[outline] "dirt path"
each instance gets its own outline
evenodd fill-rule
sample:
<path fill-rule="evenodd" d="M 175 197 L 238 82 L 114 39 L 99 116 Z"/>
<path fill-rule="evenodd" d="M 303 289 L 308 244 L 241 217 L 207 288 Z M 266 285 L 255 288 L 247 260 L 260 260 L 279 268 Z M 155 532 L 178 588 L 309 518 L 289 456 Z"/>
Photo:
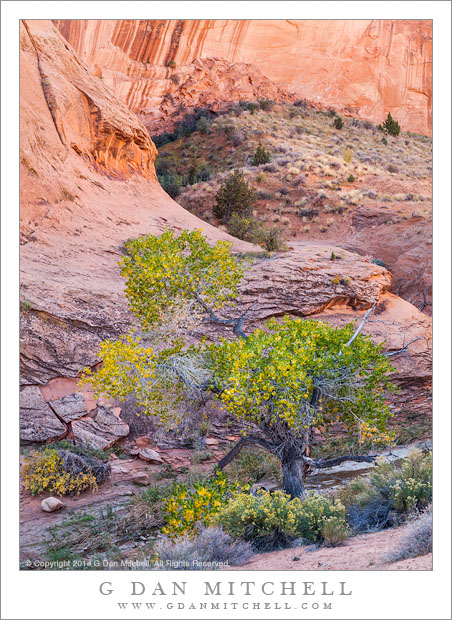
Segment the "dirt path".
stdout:
<path fill-rule="evenodd" d="M 360 535 L 349 539 L 341 546 L 330 548 L 326 547 L 313 551 L 301 547 L 257 555 L 242 567 L 231 567 L 225 570 L 432 570 L 432 554 L 404 560 L 394 563 L 386 563 L 383 558 L 387 553 L 396 549 L 405 532 L 405 526 L 374 533 Z"/>

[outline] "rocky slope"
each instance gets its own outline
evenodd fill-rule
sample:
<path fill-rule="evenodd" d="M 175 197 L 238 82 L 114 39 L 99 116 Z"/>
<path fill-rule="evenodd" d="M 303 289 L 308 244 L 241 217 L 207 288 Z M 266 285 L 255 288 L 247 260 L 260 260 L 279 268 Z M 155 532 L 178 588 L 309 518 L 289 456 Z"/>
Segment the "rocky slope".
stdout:
<path fill-rule="evenodd" d="M 340 109 L 347 113 L 380 122 L 389 110 L 406 130 L 431 134 L 432 89 L 432 26 L 430 21 L 386 20 L 55 20 L 55 25 L 85 61 L 94 66 L 97 72 L 130 108 L 144 119 L 154 134 L 178 106 L 170 102 L 169 96 L 176 96 L 177 102 L 189 106 L 220 101 L 254 97 L 260 93 L 255 87 L 256 69 L 278 86 L 300 97 Z M 225 90 L 217 76 L 225 67 L 225 60 L 237 66 Z M 267 89 L 267 96 L 278 98 L 277 88 Z M 205 58 L 220 58 L 219 64 Z"/>
<path fill-rule="evenodd" d="M 130 322 L 117 263 L 127 238 L 162 231 L 166 225 L 176 229 L 202 227 L 209 239 L 231 238 L 183 209 L 163 192 L 156 179 L 154 168 L 156 150 L 143 125 L 91 69 L 80 60 L 50 21 L 26 21 L 21 24 L 21 357 L 22 403 L 21 435 L 24 442 L 42 441 L 67 436 L 102 449 L 128 433 L 127 423 L 121 421 L 115 403 L 94 400 L 91 393 L 77 394 L 76 378 L 84 366 L 99 363 L 97 355 L 99 340 L 117 335 L 129 328 Z M 386 293 L 391 281 L 388 271 L 353 253 L 342 251 L 342 261 L 329 260 L 334 247 L 306 245 L 270 260 L 259 259 L 251 268 L 242 288 L 244 301 L 256 301 L 254 321 L 286 312 L 298 316 L 324 316 L 333 322 L 359 317 L 375 298 L 380 300 L 374 326 L 368 329 L 380 339 L 386 338 L 388 349 L 395 350 L 416 339 L 404 357 L 398 358 L 399 381 L 419 389 L 420 411 L 430 411 L 426 393 L 430 378 L 430 320 L 408 303 Z M 235 250 L 255 250 L 255 246 L 233 239 Z"/>

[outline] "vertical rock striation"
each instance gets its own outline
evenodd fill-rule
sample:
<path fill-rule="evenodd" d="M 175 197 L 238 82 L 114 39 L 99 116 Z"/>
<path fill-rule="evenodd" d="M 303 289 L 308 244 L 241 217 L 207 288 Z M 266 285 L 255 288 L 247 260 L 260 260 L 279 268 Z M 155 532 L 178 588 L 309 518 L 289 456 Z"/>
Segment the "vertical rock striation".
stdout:
<path fill-rule="evenodd" d="M 176 92 L 175 78 L 181 83 L 194 61 L 213 57 L 234 63 L 248 63 L 277 85 L 297 96 L 340 109 L 345 113 L 381 122 L 389 110 L 405 129 L 426 134 L 431 134 L 432 90 L 432 23 L 426 20 L 55 20 L 55 24 L 69 42 L 131 109 L 145 118 L 151 111 L 159 109 L 166 95 Z M 206 84 L 205 89 L 215 94 L 215 85 Z M 233 88 L 229 96 L 235 100 Z M 201 83 L 207 78 L 198 75 Z M 157 127 L 147 119 L 153 130 Z"/>

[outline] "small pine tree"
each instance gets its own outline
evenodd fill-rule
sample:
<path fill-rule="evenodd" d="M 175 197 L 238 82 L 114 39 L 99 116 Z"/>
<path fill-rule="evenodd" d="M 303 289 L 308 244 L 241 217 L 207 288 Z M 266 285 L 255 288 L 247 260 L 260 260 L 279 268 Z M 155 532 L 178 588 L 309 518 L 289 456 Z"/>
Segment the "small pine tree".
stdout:
<path fill-rule="evenodd" d="M 382 126 L 382 128 L 383 132 L 390 135 L 395 137 L 399 135 L 401 129 L 399 123 L 395 120 L 392 117 L 390 112 L 389 112 L 385 121 Z"/>
<path fill-rule="evenodd" d="M 201 116 L 197 122 L 196 126 L 196 130 L 203 134 L 207 133 L 210 127 L 210 123 L 209 119 L 204 116 Z"/>
<path fill-rule="evenodd" d="M 256 198 L 254 190 L 248 184 L 239 170 L 235 170 L 221 185 L 215 197 L 216 203 L 213 208 L 213 212 L 215 216 L 224 221 L 229 221 L 233 213 L 242 216 L 250 215 Z"/>
<path fill-rule="evenodd" d="M 342 118 L 340 116 L 336 116 L 334 120 L 333 125 L 335 129 L 340 130 L 344 127 L 344 123 Z"/>
<path fill-rule="evenodd" d="M 260 141 L 259 144 L 255 151 L 252 163 L 253 166 L 258 166 L 262 164 L 268 163 L 270 160 L 270 155 L 268 151 L 267 152 Z"/>

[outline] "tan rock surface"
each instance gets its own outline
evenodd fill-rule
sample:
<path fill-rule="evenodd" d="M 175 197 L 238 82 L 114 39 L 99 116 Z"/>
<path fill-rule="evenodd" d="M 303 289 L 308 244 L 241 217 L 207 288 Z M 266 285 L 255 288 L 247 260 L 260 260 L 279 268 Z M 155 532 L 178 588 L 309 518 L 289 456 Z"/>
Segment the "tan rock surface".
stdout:
<path fill-rule="evenodd" d="M 85 446 L 96 449 L 103 450 L 112 446 L 119 439 L 128 435 L 129 431 L 128 425 L 117 416 L 112 410 L 105 407 L 99 406 L 92 415 L 94 417 L 86 417 L 75 420 L 71 422 L 72 432 L 76 444 Z"/>
<path fill-rule="evenodd" d="M 62 438 L 67 432 L 66 426 L 55 414 L 42 397 L 38 386 L 27 386 L 20 392 L 20 438 L 22 442 L 40 442 Z"/>
<path fill-rule="evenodd" d="M 202 58 L 217 57 L 233 63 L 251 63 L 277 85 L 303 97 L 380 123 L 389 110 L 405 129 L 422 133 L 431 133 L 432 87 L 432 25 L 430 21 L 403 20 L 255 20 L 55 20 L 55 24 L 69 42 L 131 109 L 144 117 L 158 108 L 165 118 L 164 96 L 178 91 L 175 75 L 183 83 L 193 61 Z M 205 90 L 213 89 L 208 77 L 202 75 L 199 81 Z M 192 94 L 189 90 L 184 100 L 189 104 Z"/>

